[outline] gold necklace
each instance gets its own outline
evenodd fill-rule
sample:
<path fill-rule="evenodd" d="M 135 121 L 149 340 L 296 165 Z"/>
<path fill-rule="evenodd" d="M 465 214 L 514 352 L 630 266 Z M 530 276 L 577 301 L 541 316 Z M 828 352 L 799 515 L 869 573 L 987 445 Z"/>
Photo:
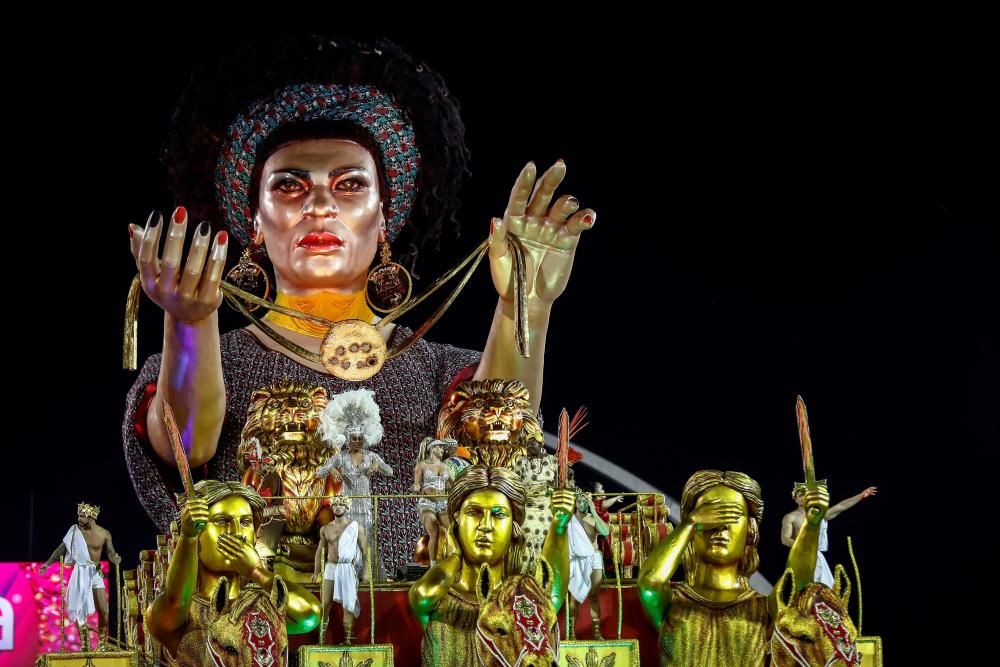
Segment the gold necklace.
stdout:
<path fill-rule="evenodd" d="M 283 307 L 260 298 L 226 282 L 220 284 L 228 302 L 258 327 L 275 342 L 304 359 L 321 364 L 332 376 L 351 381 L 363 381 L 377 374 L 387 361 L 401 354 L 422 338 L 450 307 L 469 280 L 489 249 L 489 240 L 485 240 L 458 264 L 439 278 L 421 295 L 395 310 L 376 324 L 354 319 L 335 321 Z M 315 322 L 328 327 L 317 354 L 291 341 L 260 320 L 255 320 L 241 300 L 286 315 Z M 464 275 L 446 299 L 422 325 L 401 344 L 388 350 L 381 332 L 386 326 L 414 308 L 462 271 L 468 267 Z M 507 237 L 508 247 L 512 254 L 516 296 L 515 305 L 516 340 L 519 353 L 524 357 L 529 357 L 528 321 L 526 285 L 526 262 L 524 248 L 520 239 L 508 232 Z"/>
<path fill-rule="evenodd" d="M 457 265 L 436 280 L 425 293 L 395 310 L 376 324 L 353 319 L 335 321 L 278 305 L 260 298 L 226 281 L 221 281 L 220 288 L 229 303 L 277 344 L 303 359 L 320 364 L 334 377 L 351 381 L 363 381 L 377 374 L 387 361 L 401 354 L 422 338 L 452 304 L 469 280 L 489 249 L 489 238 L 481 243 Z M 470 267 L 447 298 L 411 336 L 392 350 L 388 350 L 380 330 L 417 306 L 465 268 Z M 515 288 L 515 341 L 519 354 L 525 358 L 529 357 L 529 345 L 525 250 L 521 239 L 508 232 L 506 236 L 508 250 L 512 253 Z M 263 321 L 254 318 L 250 313 L 260 307 L 292 317 L 318 323 L 328 327 L 317 354 L 291 341 Z M 131 282 L 126 308 L 123 354 L 123 368 L 130 370 L 137 369 L 137 329 L 139 296 L 142 290 L 138 273 Z"/>

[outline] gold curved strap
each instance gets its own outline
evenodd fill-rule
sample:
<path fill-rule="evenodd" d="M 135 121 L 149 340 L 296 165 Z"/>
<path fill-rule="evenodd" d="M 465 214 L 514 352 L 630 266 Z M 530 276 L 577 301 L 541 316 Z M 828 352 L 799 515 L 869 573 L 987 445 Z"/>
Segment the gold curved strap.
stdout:
<path fill-rule="evenodd" d="M 394 321 L 417 306 L 434 293 L 471 262 L 476 261 L 469 273 L 474 271 L 488 247 L 488 240 L 484 240 L 458 264 L 440 277 L 422 294 L 389 314 L 379 322 L 379 326 L 384 326 Z M 453 292 L 448 302 L 453 301 L 457 292 Z M 468 281 L 467 277 L 460 283 L 461 287 Z"/>
<path fill-rule="evenodd" d="M 858 622 L 857 624 L 858 636 L 862 636 L 863 606 L 861 580 L 860 573 L 854 551 L 852 538 L 849 535 L 847 539 L 849 553 L 855 574 L 855 579 L 857 583 L 858 613 Z"/>
<path fill-rule="evenodd" d="M 381 329 L 425 300 L 466 267 L 469 267 L 462 279 L 444 302 L 403 344 L 387 353 L 387 360 L 397 356 L 420 340 L 454 302 L 458 295 L 468 282 L 488 250 L 488 241 L 484 241 L 457 265 L 436 280 L 427 291 L 381 320 L 374 328 Z M 287 308 L 262 299 L 223 280 L 220 286 L 230 304 L 239 312 L 252 322 L 266 335 L 281 346 L 299 356 L 312 362 L 322 364 L 321 356 L 308 350 L 286 338 L 260 319 L 254 318 L 241 300 L 296 318 L 305 319 L 329 326 L 333 326 L 334 322 L 321 317 Z"/>
<path fill-rule="evenodd" d="M 397 357 L 422 338 L 455 301 L 488 251 L 489 239 L 483 241 L 458 264 L 437 279 L 424 293 L 393 312 L 373 326 L 380 330 L 416 307 L 468 266 L 465 274 L 447 298 L 421 326 L 402 344 L 388 353 L 386 359 Z M 302 358 L 322 365 L 322 357 L 291 341 L 260 319 L 254 317 L 244 303 L 248 303 L 295 318 L 311 321 L 331 327 L 336 323 L 322 317 L 281 306 L 256 296 L 226 281 L 222 281 L 219 286 L 228 303 L 276 343 Z M 530 355 L 527 297 L 527 262 L 523 243 L 517 236 L 507 233 L 508 248 L 512 254 L 515 285 L 515 312 L 516 342 L 519 354 L 527 359 Z M 123 367 L 132 370 L 137 369 L 137 315 L 141 284 L 137 274 L 131 282 L 126 310 L 123 356 Z"/>
<path fill-rule="evenodd" d="M 506 237 L 509 251 L 512 253 L 515 286 L 515 339 L 519 354 L 524 358 L 530 358 L 527 297 L 526 259 L 524 246 L 521 240 L 515 235 L 508 233 Z"/>
<path fill-rule="evenodd" d="M 123 341 L 123 370 L 137 370 L 137 337 L 138 313 L 141 291 L 141 282 L 138 272 L 132 279 L 128 293 L 126 307 Z"/>
<path fill-rule="evenodd" d="M 461 291 L 471 278 L 489 248 L 485 242 L 478 248 L 476 255 L 470 255 L 461 265 L 441 279 L 426 293 L 413 301 L 414 305 L 428 296 L 466 264 L 474 259 L 471 266 L 463 277 L 446 299 L 435 311 L 428 320 L 423 323 L 404 343 L 387 354 L 387 360 L 396 357 L 422 338 L 443 315 L 456 299 Z M 398 313 L 394 313 L 380 323 L 380 327 L 391 318 L 398 317 Z"/>
<path fill-rule="evenodd" d="M 242 314 L 271 339 L 295 354 L 312 362 L 321 364 L 322 360 L 319 354 L 310 351 L 286 338 L 268 325 L 261 319 L 255 319 L 244 305 L 233 294 L 244 291 L 223 282 L 222 288 L 226 298 L 232 307 Z M 282 307 L 273 307 L 278 312 L 289 310 Z M 254 300 L 259 300 L 254 296 L 244 292 Z M 308 319 L 322 319 L 309 316 Z M 302 312 L 303 316 L 308 315 Z M 242 298 L 242 295 L 236 294 Z M 294 313 L 298 311 L 290 311 Z M 291 315 L 297 317 L 299 315 Z"/>

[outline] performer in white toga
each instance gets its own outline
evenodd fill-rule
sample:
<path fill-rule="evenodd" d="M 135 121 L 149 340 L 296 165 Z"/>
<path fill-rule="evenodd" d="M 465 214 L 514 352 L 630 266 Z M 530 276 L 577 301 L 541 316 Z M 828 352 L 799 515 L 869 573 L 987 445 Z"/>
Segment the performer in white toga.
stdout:
<path fill-rule="evenodd" d="M 575 639 L 575 625 L 580 606 L 585 600 L 589 599 L 594 639 L 601 639 L 600 626 L 600 605 L 599 596 L 604 567 L 603 555 L 597 547 L 598 536 L 607 536 L 609 532 L 608 524 L 603 521 L 597 513 L 590 494 L 578 492 L 576 503 L 576 510 L 569 524 L 570 579 L 569 584 L 570 599 L 568 635 L 571 639 Z"/>
<path fill-rule="evenodd" d="M 78 504 L 77 523 L 70 527 L 61 543 L 41 568 L 42 572 L 61 557 L 66 556 L 65 563 L 74 565 L 66 595 L 66 608 L 69 619 L 80 627 L 85 649 L 90 650 L 88 617 L 97 611 L 99 641 L 106 641 L 108 632 L 108 604 L 103 575 L 99 568 L 102 552 L 107 547 L 109 559 L 116 564 L 120 564 L 121 559 L 114 548 L 110 532 L 95 522 L 101 508 L 82 502 Z"/>
<path fill-rule="evenodd" d="M 816 565 L 813 581 L 820 583 L 832 588 L 834 584 L 834 578 L 833 573 L 823 553 L 828 550 L 828 522 L 866 498 L 876 495 L 877 487 L 871 486 L 858 494 L 830 507 L 824 519 L 821 524 Z M 805 518 L 803 507 L 805 489 L 804 485 L 798 484 L 794 487 L 792 495 L 799 508 L 785 515 L 782 521 L 782 543 L 791 548 Z"/>
<path fill-rule="evenodd" d="M 374 392 L 368 389 L 358 389 L 344 392 L 333 397 L 320 416 L 320 433 L 324 440 L 338 452 L 317 469 L 317 476 L 322 479 L 329 475 L 336 481 L 343 481 L 341 494 L 355 497 L 348 511 L 349 518 L 358 522 L 366 535 L 375 530 L 372 495 L 372 478 L 376 473 L 391 478 L 395 472 L 379 455 L 369 450 L 381 441 L 383 433 L 378 406 L 374 399 Z M 376 580 L 385 579 L 382 559 L 374 563 Z"/>
<path fill-rule="evenodd" d="M 322 600 L 323 614 L 320 627 L 320 642 L 324 644 L 332 602 L 338 603 L 343 609 L 344 644 L 351 644 L 353 640 L 353 628 L 355 619 L 360 613 L 360 604 L 358 596 L 359 569 L 361 573 L 360 583 L 369 582 L 369 565 L 367 535 L 365 528 L 348 514 L 353 501 L 349 498 L 334 495 L 331 499 L 331 508 L 336 518 L 323 526 L 320 532 L 320 542 L 316 553 L 314 580 L 320 580 L 322 564 Z M 324 549 L 326 554 L 325 566 L 322 560 Z"/>

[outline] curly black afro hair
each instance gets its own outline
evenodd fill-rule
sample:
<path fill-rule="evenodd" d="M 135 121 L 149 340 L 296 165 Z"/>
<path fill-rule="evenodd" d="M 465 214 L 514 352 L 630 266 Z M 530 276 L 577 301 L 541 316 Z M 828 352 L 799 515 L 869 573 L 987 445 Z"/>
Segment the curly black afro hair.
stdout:
<path fill-rule="evenodd" d="M 401 259 L 412 266 L 419 250 L 432 241 L 436 246 L 446 222 L 458 233 L 458 192 L 468 172 L 469 152 L 464 140 L 465 130 L 458 102 L 450 94 L 442 78 L 388 39 L 368 42 L 316 36 L 277 40 L 267 45 L 244 48 L 211 65 L 200 68 L 193 75 L 176 108 L 161 154 L 176 201 L 185 205 L 195 220 L 208 220 L 219 226 L 225 220 L 216 200 L 214 185 L 215 169 L 227 127 L 247 105 L 293 83 L 314 82 L 373 85 L 391 96 L 410 116 L 422 160 L 417 200 L 411 221 L 401 233 L 397 247 L 408 248 Z"/>

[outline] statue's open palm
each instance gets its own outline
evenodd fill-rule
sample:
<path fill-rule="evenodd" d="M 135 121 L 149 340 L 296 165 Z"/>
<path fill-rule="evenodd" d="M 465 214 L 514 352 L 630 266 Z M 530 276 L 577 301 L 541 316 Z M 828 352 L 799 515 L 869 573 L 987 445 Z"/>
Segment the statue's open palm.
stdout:
<path fill-rule="evenodd" d="M 508 249 L 506 236 L 508 232 L 523 240 L 526 252 L 526 278 L 529 299 L 551 304 L 566 288 L 572 268 L 575 252 L 581 233 L 593 226 L 597 215 L 591 208 L 580 209 L 579 201 L 574 197 L 564 194 L 553 202 L 554 193 L 566 175 L 566 165 L 560 159 L 536 181 L 536 166 L 530 162 L 523 168 L 513 187 L 504 217 L 493 219 L 490 247 L 490 266 L 495 287 L 503 300 L 513 301 L 515 297 L 512 253 Z"/>

